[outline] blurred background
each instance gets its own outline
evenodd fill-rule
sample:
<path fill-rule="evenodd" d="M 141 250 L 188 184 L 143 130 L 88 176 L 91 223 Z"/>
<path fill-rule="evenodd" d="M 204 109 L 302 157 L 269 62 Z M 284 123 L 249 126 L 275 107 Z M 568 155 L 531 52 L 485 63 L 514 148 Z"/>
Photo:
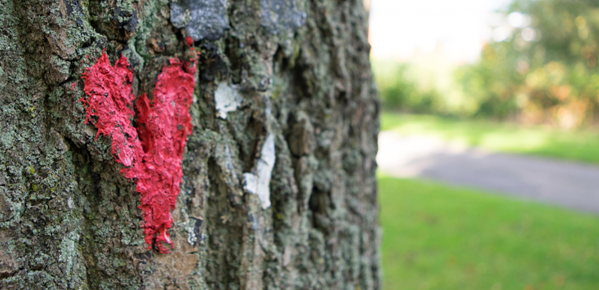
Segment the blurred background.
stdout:
<path fill-rule="evenodd" d="M 364 0 L 370 12 L 370 28 L 371 60 L 383 108 L 378 156 L 381 221 L 383 228 L 383 257 L 385 289 L 599 289 L 599 1 L 583 0 Z"/>

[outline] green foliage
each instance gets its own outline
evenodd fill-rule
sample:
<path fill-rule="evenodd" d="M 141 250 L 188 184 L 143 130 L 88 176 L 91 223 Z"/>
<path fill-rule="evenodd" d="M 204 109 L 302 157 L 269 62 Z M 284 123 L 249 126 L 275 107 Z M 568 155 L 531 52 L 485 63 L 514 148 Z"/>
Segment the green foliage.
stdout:
<path fill-rule="evenodd" d="M 441 289 L 448 290 L 489 289 L 494 290 L 505 289 L 596 289 L 599 284 L 599 251 L 596 246 L 599 239 L 599 220 L 596 216 L 559 209 L 551 206 L 522 201 L 477 191 L 414 180 L 405 180 L 381 177 L 379 181 L 379 196 L 381 207 L 380 218 L 384 231 L 382 248 L 385 289 Z"/>
<path fill-rule="evenodd" d="M 477 119 L 474 120 L 403 114 L 383 113 L 381 117 L 381 130 L 393 130 L 406 135 L 431 135 L 447 140 L 461 142 L 471 146 L 479 146 L 489 150 L 495 151 L 535 155 L 599 164 L 599 132 L 592 130 L 575 130 L 567 131 L 550 128 L 546 126 L 519 126 L 515 124 L 501 123 Z"/>
<path fill-rule="evenodd" d="M 415 71 L 413 64 L 394 65 L 390 61 L 373 60 L 373 66 L 385 108 L 415 113 L 428 113 L 466 117 L 481 117 L 495 119 L 516 119 L 525 123 L 549 123 L 566 129 L 575 128 L 593 122 L 599 113 L 599 2 L 587 0 L 515 0 L 508 9 L 502 12 L 504 19 L 495 27 L 496 31 L 502 29 L 508 34 L 506 38 L 485 45 L 478 62 L 458 67 L 453 73 L 454 86 L 423 85 L 421 80 L 430 76 Z M 518 25 L 508 20 L 513 16 L 529 20 Z"/>
<path fill-rule="evenodd" d="M 466 96 L 479 100 L 480 106 L 475 115 L 498 117 L 503 118 L 516 115 L 524 122 L 550 122 L 565 128 L 573 128 L 592 121 L 593 117 L 598 114 L 599 96 L 599 68 L 597 64 L 599 53 L 599 2 L 587 0 L 515 0 L 505 15 L 516 12 L 530 19 L 530 24 L 515 27 L 504 24 L 503 27 L 511 30 L 511 36 L 504 41 L 487 44 L 478 63 L 460 68 L 455 75 Z"/>
<path fill-rule="evenodd" d="M 442 98 L 440 93 L 433 87 L 426 87 L 418 84 L 411 75 L 415 75 L 409 64 L 384 61 L 380 60 L 372 60 L 374 73 L 375 73 L 381 99 L 386 110 L 398 110 L 415 113 L 440 113 L 439 107 Z"/>

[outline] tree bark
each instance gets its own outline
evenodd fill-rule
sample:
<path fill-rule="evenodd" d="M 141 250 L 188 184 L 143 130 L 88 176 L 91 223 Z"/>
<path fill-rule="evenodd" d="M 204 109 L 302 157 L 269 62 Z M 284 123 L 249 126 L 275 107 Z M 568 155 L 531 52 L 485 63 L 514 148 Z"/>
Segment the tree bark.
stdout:
<path fill-rule="evenodd" d="M 375 177 L 379 107 L 369 61 L 370 46 L 367 42 L 367 16 L 360 0 L 0 0 L 0 289 L 381 289 L 376 176 Z M 85 108 L 79 99 L 86 97 L 81 76 L 106 51 L 112 63 L 123 54 L 134 69 L 133 94 L 152 93 L 158 75 L 171 58 L 189 54 L 186 37 L 192 37 L 194 46 L 201 52 L 191 110 L 193 131 L 188 140 L 182 163 L 184 173 L 170 231 L 174 249 L 167 255 L 145 245 L 140 198 L 134 183 L 118 171 L 124 167 L 111 155 L 111 138 L 101 135 L 96 139 L 96 126 L 85 123 Z M 248 185 L 251 181 L 266 182 L 266 188 Z M 262 166 L 274 160 L 274 167 Z"/>

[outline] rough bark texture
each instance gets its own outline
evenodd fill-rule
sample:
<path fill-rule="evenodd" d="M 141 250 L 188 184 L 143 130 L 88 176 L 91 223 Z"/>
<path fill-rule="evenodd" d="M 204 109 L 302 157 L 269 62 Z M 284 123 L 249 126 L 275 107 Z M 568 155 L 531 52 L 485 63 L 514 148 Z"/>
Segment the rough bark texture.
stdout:
<path fill-rule="evenodd" d="M 375 175 L 379 108 L 369 63 L 366 18 L 362 0 L 0 0 L 0 288 L 5 289 L 380 289 L 379 229 Z M 157 75 L 172 56 L 183 58 L 190 52 L 184 41 L 187 36 L 193 37 L 196 48 L 202 52 L 191 112 L 193 127 L 183 160 L 183 180 L 173 215 L 175 222 L 170 232 L 175 247 L 169 255 L 147 249 L 141 227 L 142 217 L 134 182 L 122 176 L 111 152 L 111 139 L 101 136 L 95 141 L 96 127 L 84 123 L 85 111 L 79 100 L 84 96 L 81 74 L 106 50 L 113 63 L 122 54 L 128 58 L 135 72 L 134 95 L 152 94 Z M 274 167 L 269 181 L 267 172 L 274 156 Z"/>

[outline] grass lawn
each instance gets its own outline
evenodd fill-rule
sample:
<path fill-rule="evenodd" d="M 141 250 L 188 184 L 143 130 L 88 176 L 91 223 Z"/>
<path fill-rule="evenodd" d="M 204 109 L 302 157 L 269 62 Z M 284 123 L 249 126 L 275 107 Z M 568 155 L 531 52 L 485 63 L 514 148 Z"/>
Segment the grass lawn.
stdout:
<path fill-rule="evenodd" d="M 380 219 L 384 230 L 382 250 L 385 286 L 386 290 L 399 289 L 482 290 L 599 289 L 599 217 L 570 211 L 535 203 L 522 201 L 466 189 L 415 180 L 398 179 L 381 176 L 379 182 L 381 213 Z"/>
<path fill-rule="evenodd" d="M 478 146 L 494 151 L 529 154 L 599 164 L 599 130 L 562 131 L 540 126 L 533 127 L 479 120 L 458 120 L 434 116 L 401 114 L 385 112 L 381 116 L 381 130 L 393 130 L 406 135 L 412 134 L 433 135 L 447 140 L 458 141 L 473 146 Z"/>

